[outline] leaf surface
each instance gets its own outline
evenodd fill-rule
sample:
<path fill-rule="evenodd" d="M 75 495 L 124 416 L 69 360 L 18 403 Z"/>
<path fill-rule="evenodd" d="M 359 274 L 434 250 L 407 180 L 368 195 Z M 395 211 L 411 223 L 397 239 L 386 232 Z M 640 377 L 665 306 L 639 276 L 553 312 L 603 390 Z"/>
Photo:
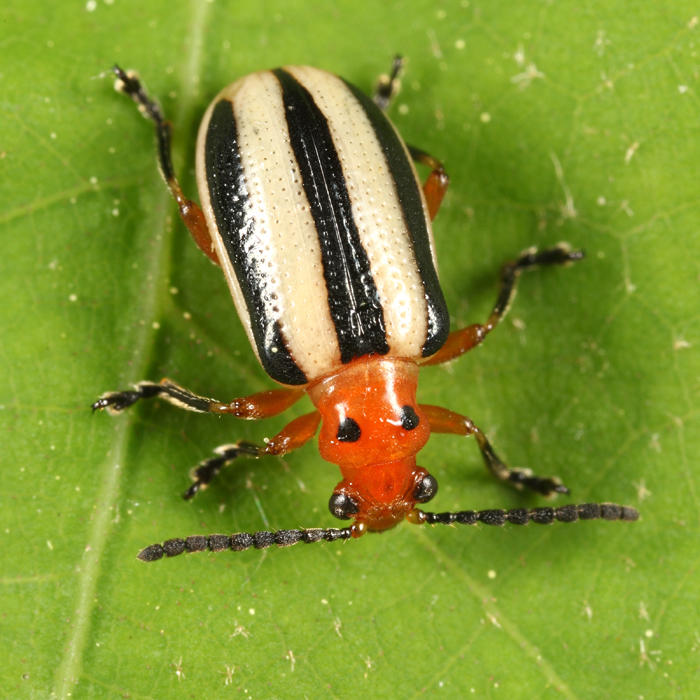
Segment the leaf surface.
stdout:
<path fill-rule="evenodd" d="M 0 9 L 2 82 L 0 320 L 3 560 L 0 633 L 6 642 L 0 685 L 12 697 L 219 697 L 231 690 L 259 697 L 410 697 L 443 691 L 454 697 L 590 697 L 689 696 L 698 674 L 698 334 L 700 235 L 697 9 L 692 3 L 550 3 L 396 2 L 140 3 L 130 0 L 76 4 L 12 0 Z M 197 124 L 208 102 L 222 86 L 247 72 L 283 64 L 312 64 L 337 72 L 368 92 L 397 50 L 409 58 L 402 90 L 390 113 L 406 140 L 444 160 L 453 184 L 434 226 L 441 276 L 455 327 L 485 319 L 496 297 L 499 265 L 530 245 L 547 246 L 564 239 L 587 251 L 587 260 L 573 267 L 526 274 L 508 318 L 484 346 L 450 366 L 424 370 L 419 398 L 472 416 L 510 464 L 562 476 L 576 502 L 611 500 L 638 506 L 643 518 L 636 524 L 583 523 L 542 528 L 419 528 L 408 525 L 357 541 L 271 551 L 199 555 L 145 565 L 134 558 L 140 547 L 175 535 L 334 525 L 325 505 L 339 474 L 310 445 L 283 460 L 243 461 L 190 504 L 180 500 L 189 469 L 220 443 L 268 437 L 308 405 L 265 423 L 246 423 L 181 412 L 153 401 L 116 418 L 90 414 L 89 405 L 101 392 L 168 375 L 197 392 L 226 400 L 271 387 L 248 345 L 220 275 L 190 241 L 156 172 L 152 131 L 128 100 L 112 91 L 111 64 L 137 69 L 174 124 L 175 163 L 186 191 L 194 193 L 193 152 Z M 441 482 L 435 510 L 542 505 L 537 497 L 515 493 L 489 479 L 473 442 L 436 435 L 419 459 Z"/>

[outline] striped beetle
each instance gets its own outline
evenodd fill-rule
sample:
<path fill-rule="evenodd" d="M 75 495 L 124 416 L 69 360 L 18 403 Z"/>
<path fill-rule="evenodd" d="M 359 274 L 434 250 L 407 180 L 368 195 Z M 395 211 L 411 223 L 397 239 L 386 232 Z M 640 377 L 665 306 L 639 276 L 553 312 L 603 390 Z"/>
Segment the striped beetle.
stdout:
<path fill-rule="evenodd" d="M 521 272 L 535 266 L 568 264 L 584 256 L 564 243 L 543 251 L 528 250 L 502 268 L 500 293 L 488 320 L 450 333 L 448 311 L 438 280 L 431 226 L 449 184 L 443 165 L 424 151 L 406 145 L 384 112 L 397 86 L 402 59 L 396 58 L 390 75 L 379 82 L 373 100 L 339 77 L 311 67 L 287 67 L 245 76 L 222 90 L 210 105 L 199 128 L 195 169 L 202 208 L 184 196 L 171 165 L 170 127 L 156 102 L 146 94 L 137 76 L 115 66 L 116 88 L 132 98 L 156 127 L 159 166 L 186 225 L 201 250 L 221 268 L 254 351 L 266 372 L 284 387 L 225 402 L 199 396 L 168 380 L 138 383 L 133 390 L 106 393 L 92 405 L 116 414 L 141 399 L 159 397 L 183 409 L 256 420 L 280 414 L 307 393 L 316 410 L 297 418 L 263 445 L 240 442 L 220 447 L 193 470 L 193 482 L 183 497 L 190 499 L 238 456 L 284 455 L 308 442 L 320 427 L 319 448 L 322 458 L 339 466 L 343 478 L 331 495 L 329 509 L 336 518 L 354 520 L 350 527 L 298 529 L 176 538 L 144 548 L 138 555 L 145 562 L 190 551 L 258 548 L 351 538 L 393 527 L 404 518 L 413 523 L 512 524 L 568 522 L 580 519 L 637 520 L 636 509 L 609 503 L 540 508 L 427 513 L 416 506 L 434 498 L 438 481 L 415 461 L 431 432 L 475 437 L 487 468 L 499 480 L 548 496 L 569 491 L 558 478 L 536 476 L 529 470 L 507 468 L 482 432 L 469 418 L 440 407 L 416 403 L 418 368 L 450 361 L 480 344 L 505 315 Z M 431 168 L 426 181 L 421 187 L 413 160 Z"/>

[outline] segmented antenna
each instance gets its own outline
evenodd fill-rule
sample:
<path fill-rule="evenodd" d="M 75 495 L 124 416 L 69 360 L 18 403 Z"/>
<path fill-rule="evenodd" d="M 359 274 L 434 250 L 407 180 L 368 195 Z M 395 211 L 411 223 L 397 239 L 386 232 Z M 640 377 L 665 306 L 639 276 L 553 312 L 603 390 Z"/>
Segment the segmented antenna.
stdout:
<path fill-rule="evenodd" d="M 167 540 L 161 544 L 154 544 L 145 548 L 138 553 L 138 558 L 146 562 L 156 561 L 164 556 L 171 557 L 185 553 L 207 551 L 217 552 L 225 550 L 242 551 L 250 548 L 261 549 L 273 546 L 286 547 L 299 543 L 313 543 L 323 541 L 345 540 L 362 535 L 365 529 L 360 523 L 344 528 L 331 528 L 295 529 L 249 533 L 198 535 Z M 407 518 L 415 524 L 457 524 L 474 525 L 478 523 L 495 526 L 501 526 L 507 523 L 515 525 L 525 525 L 531 522 L 538 524 L 551 524 L 555 522 L 570 522 L 599 519 L 611 521 L 636 521 L 640 515 L 635 508 L 611 503 L 588 503 L 576 505 L 572 504 L 558 507 L 541 507 L 530 509 L 494 509 L 478 511 L 471 510 L 439 513 L 425 512 L 415 508 Z"/>
<path fill-rule="evenodd" d="M 495 526 L 501 526 L 507 523 L 515 525 L 525 525 L 531 522 L 538 524 L 551 524 L 556 521 L 567 523 L 583 520 L 593 520 L 598 519 L 609 520 L 636 521 L 639 517 L 638 511 L 634 508 L 611 503 L 588 503 L 577 505 L 573 504 L 556 507 L 539 507 L 531 509 L 519 508 L 506 510 L 496 509 L 477 511 L 470 510 L 453 512 L 433 513 L 416 510 L 418 514 L 417 521 L 432 524 L 455 524 L 474 525 L 478 523 Z"/>
<path fill-rule="evenodd" d="M 138 558 L 147 562 L 158 560 L 164 556 L 171 557 L 187 552 L 211 551 L 216 552 L 226 550 L 241 551 L 251 548 L 262 549 L 273 546 L 284 547 L 291 546 L 300 542 L 311 543 L 322 541 L 334 541 L 340 539 L 347 539 L 351 537 L 353 530 L 352 526 L 344 528 L 332 528 L 296 529 L 273 531 L 260 531 L 253 533 L 237 533 L 230 535 L 219 534 L 190 536 L 184 539 L 177 538 L 168 540 L 160 544 L 154 544 L 145 548 L 138 553 Z"/>

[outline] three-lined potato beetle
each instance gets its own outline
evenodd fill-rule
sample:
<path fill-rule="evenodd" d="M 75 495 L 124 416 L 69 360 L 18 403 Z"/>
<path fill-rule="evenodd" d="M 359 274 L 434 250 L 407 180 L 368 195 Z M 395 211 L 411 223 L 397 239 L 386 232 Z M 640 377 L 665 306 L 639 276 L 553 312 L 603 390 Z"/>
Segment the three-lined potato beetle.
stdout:
<path fill-rule="evenodd" d="M 159 165 L 182 218 L 201 250 L 221 267 L 256 356 L 272 379 L 285 386 L 224 403 L 197 395 L 169 380 L 138 383 L 134 389 L 104 394 L 92 407 L 118 413 L 140 399 L 159 397 L 188 410 L 256 419 L 277 415 L 307 394 L 316 409 L 294 420 L 262 446 L 241 442 L 220 447 L 193 470 L 193 483 L 183 496 L 189 499 L 239 456 L 283 455 L 305 444 L 319 431 L 320 456 L 340 467 L 342 478 L 330 498 L 329 509 L 336 518 L 353 521 L 350 527 L 299 529 L 178 538 L 144 548 L 138 556 L 147 561 L 191 551 L 258 548 L 359 537 L 367 531 L 387 530 L 406 518 L 413 523 L 512 524 L 566 522 L 582 519 L 636 520 L 636 509 L 607 503 L 524 509 L 427 513 L 416 506 L 434 498 L 438 481 L 415 461 L 431 432 L 475 437 L 488 470 L 498 479 L 546 495 L 569 492 L 558 478 L 534 476 L 529 470 L 511 469 L 501 461 L 481 430 L 468 418 L 441 407 L 416 403 L 418 368 L 451 360 L 480 344 L 505 314 L 521 272 L 534 266 L 560 265 L 580 260 L 584 254 L 564 244 L 540 251 L 528 250 L 502 268 L 500 293 L 488 321 L 450 332 L 447 307 L 438 281 L 431 224 L 449 184 L 441 163 L 423 151 L 406 145 L 384 112 L 396 87 L 402 60 L 395 59 L 391 74 L 380 81 L 373 100 L 339 77 L 312 67 L 288 67 L 247 75 L 222 90 L 208 108 L 199 130 L 195 164 L 201 207 L 185 197 L 171 167 L 170 126 L 135 75 L 115 66 L 118 89 L 132 98 L 156 127 Z M 412 161 L 427 165 L 431 171 L 422 187 Z"/>

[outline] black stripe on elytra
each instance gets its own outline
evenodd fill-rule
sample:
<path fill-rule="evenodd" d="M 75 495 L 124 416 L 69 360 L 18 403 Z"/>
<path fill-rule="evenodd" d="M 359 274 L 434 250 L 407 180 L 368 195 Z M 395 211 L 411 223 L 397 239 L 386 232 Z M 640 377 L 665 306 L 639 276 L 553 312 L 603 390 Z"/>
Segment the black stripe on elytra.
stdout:
<path fill-rule="evenodd" d="M 309 93 L 292 75 L 282 69 L 277 69 L 272 72 L 280 82 L 289 135 L 318 235 L 331 317 L 335 326 L 342 363 L 346 363 L 357 357 L 369 354 L 386 354 L 389 350 L 386 337 L 383 311 L 372 275 L 369 260 L 363 247 L 353 218 L 350 200 L 341 164 L 332 139 L 326 118 Z"/>
<path fill-rule="evenodd" d="M 277 320 L 269 314 L 270 300 L 265 298 L 264 279 L 265 261 L 261 259 L 259 250 L 250 242 L 255 233 L 256 222 L 249 211 L 248 202 L 249 195 L 241 161 L 237 129 L 231 100 L 221 99 L 213 110 L 207 128 L 205 144 L 205 168 L 210 200 L 219 232 L 232 265 L 248 309 L 252 331 L 262 365 L 272 378 L 284 384 L 295 385 L 307 383 L 306 376 L 296 363 L 287 348 Z"/>
<path fill-rule="evenodd" d="M 422 356 L 427 357 L 438 351 L 445 342 L 449 333 L 449 314 L 440 285 L 430 249 L 430 241 L 419 189 L 410 160 L 396 131 L 381 109 L 368 97 L 353 85 L 345 81 L 347 86 L 364 109 L 386 158 L 387 165 L 395 183 L 397 196 L 401 206 L 426 298 L 428 319 L 427 335 L 422 348 Z"/>

